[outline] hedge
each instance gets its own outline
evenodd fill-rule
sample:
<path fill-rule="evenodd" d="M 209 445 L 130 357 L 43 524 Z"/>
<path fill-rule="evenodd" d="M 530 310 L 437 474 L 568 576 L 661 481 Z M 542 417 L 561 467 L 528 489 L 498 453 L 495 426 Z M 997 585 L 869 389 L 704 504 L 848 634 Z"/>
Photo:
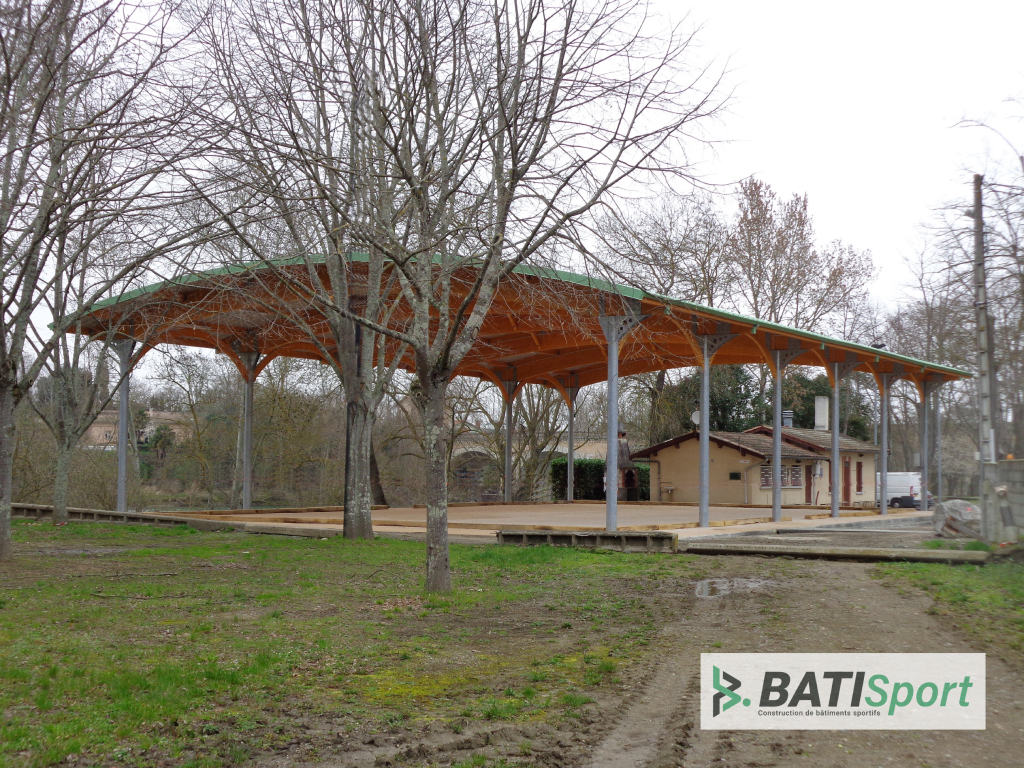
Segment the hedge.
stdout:
<path fill-rule="evenodd" d="M 574 498 L 581 500 L 605 500 L 604 484 L 605 464 L 604 459 L 574 459 Z M 553 500 L 562 500 L 566 498 L 567 478 L 567 457 L 558 457 L 553 460 L 550 466 L 550 476 L 553 496 Z M 646 501 L 650 499 L 650 466 L 645 464 L 637 464 L 640 500 Z"/>

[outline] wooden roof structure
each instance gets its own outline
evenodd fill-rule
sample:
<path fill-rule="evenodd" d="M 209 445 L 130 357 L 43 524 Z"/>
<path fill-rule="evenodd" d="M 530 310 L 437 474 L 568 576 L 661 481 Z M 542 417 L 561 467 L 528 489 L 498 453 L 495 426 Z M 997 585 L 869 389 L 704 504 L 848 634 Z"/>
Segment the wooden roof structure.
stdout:
<path fill-rule="evenodd" d="M 619 368 L 620 376 L 701 364 L 701 335 L 727 339 L 713 354 L 711 364 L 766 364 L 774 371 L 774 350 L 784 350 L 789 365 L 820 366 L 833 379 L 833 363 L 880 378 L 886 372 L 913 382 L 922 394 L 925 381 L 945 382 L 972 376 L 969 372 L 802 330 L 765 322 L 714 308 L 576 274 L 523 265 L 502 282 L 474 346 L 455 372 L 496 382 L 517 382 L 508 397 L 526 382 L 557 388 L 568 398 L 568 389 L 601 382 L 607 379 L 607 345 L 598 317 L 640 314 L 644 321 L 624 339 L 620 347 Z M 121 338 L 130 337 L 149 347 L 167 343 L 214 349 L 231 357 L 245 375 L 240 353 L 257 351 L 262 355 L 256 374 L 277 356 L 322 360 L 334 345 L 322 312 L 310 290 L 307 264 L 299 259 L 225 267 L 150 285 L 99 303 L 83 320 L 83 332 L 94 334 L 113 332 Z M 356 252 L 349 257 L 351 285 L 365 279 L 368 258 Z M 393 340 L 380 348 L 386 357 L 401 353 L 400 367 L 413 371 L 414 359 Z M 466 294 L 458 286 L 470 284 L 473 271 L 466 269 L 461 281 L 455 279 L 450 300 L 454 308 Z M 391 318 L 397 328 L 410 316 L 399 305 Z M 326 283 L 326 267 L 321 264 L 319 279 Z M 403 302 L 396 288 L 391 300 Z"/>

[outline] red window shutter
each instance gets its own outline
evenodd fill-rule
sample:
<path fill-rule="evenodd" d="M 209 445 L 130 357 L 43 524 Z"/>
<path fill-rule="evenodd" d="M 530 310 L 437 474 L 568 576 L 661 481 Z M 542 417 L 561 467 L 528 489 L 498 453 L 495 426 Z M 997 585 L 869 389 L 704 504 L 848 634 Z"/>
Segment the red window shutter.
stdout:
<path fill-rule="evenodd" d="M 863 484 L 863 463 L 858 461 L 856 464 L 856 493 L 862 493 L 864 489 Z"/>

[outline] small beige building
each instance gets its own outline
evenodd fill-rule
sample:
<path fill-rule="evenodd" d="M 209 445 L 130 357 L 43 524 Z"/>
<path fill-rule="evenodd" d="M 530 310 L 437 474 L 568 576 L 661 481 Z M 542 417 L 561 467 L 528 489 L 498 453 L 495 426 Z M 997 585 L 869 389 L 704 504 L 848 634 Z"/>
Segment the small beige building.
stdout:
<path fill-rule="evenodd" d="M 171 412 L 146 409 L 146 426 L 138 430 L 137 439 L 140 445 L 147 443 L 159 426 L 167 426 L 173 431 L 176 440 L 185 440 L 193 433 L 188 424 L 192 418 L 183 412 Z M 118 440 L 118 411 L 116 407 L 110 407 L 100 412 L 93 423 L 86 431 L 82 438 L 82 446 L 110 450 L 116 448 Z"/>
<path fill-rule="evenodd" d="M 772 426 L 760 426 L 741 433 L 711 432 L 710 504 L 749 504 L 770 506 L 772 499 L 771 474 Z M 789 505 L 830 505 L 831 432 L 784 427 L 782 449 L 782 504 Z M 652 501 L 698 502 L 699 498 L 699 434 L 694 431 L 631 454 L 634 460 L 650 461 Z M 842 505 L 871 506 L 875 504 L 875 469 L 878 447 L 841 435 L 840 440 Z"/>

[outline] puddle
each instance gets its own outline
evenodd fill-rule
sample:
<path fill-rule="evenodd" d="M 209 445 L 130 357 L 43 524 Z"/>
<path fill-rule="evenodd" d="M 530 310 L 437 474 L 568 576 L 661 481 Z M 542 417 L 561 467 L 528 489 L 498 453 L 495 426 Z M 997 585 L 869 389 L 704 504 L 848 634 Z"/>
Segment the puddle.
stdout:
<path fill-rule="evenodd" d="M 696 582 L 695 589 L 696 596 L 704 598 L 716 597 L 735 592 L 749 592 L 765 587 L 773 583 L 769 580 L 756 578 L 713 578 Z"/>

